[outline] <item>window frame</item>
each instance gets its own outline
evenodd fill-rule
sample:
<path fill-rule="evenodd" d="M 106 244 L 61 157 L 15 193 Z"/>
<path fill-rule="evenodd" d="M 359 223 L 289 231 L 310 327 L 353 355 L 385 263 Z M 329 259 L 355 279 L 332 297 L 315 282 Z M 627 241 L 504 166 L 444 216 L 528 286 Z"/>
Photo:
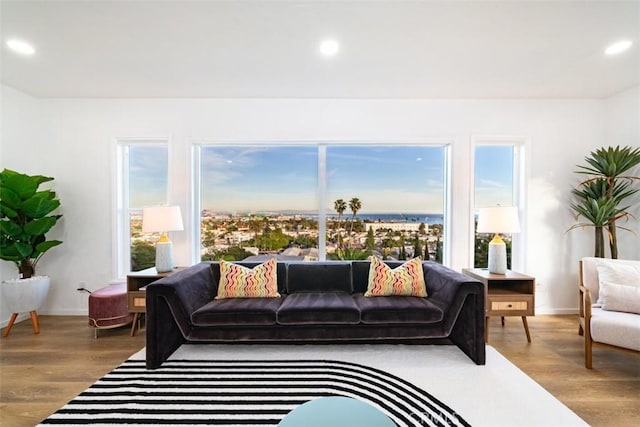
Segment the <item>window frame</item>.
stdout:
<path fill-rule="evenodd" d="M 202 175 L 201 164 L 202 158 L 201 151 L 203 147 L 255 146 L 270 147 L 303 146 L 315 146 L 318 151 L 318 207 L 326 206 L 327 148 L 334 146 L 389 146 L 442 147 L 443 151 L 443 244 L 442 265 L 449 265 L 451 260 L 451 246 L 452 238 L 450 234 L 452 200 L 451 193 L 451 151 L 454 139 L 402 140 L 263 140 L 258 141 L 208 140 L 192 140 L 192 163 L 191 186 L 192 214 L 190 219 L 194 225 L 192 235 L 191 249 L 194 263 L 201 262 L 201 229 L 200 225 L 201 203 L 201 179 Z M 325 209 L 320 208 L 318 215 L 318 242 L 319 262 L 326 261 L 326 214 Z"/>
<path fill-rule="evenodd" d="M 114 207 L 113 228 L 113 257 L 113 268 L 116 280 L 124 280 L 131 271 L 131 231 L 130 214 L 141 211 L 141 209 L 130 208 L 129 153 L 131 146 L 144 146 L 167 147 L 167 192 L 164 198 L 168 203 L 171 185 L 171 175 L 170 171 L 171 165 L 171 139 L 167 137 L 155 137 L 115 137 L 113 153 L 115 168 L 113 183 L 115 190 L 113 203 Z"/>
<path fill-rule="evenodd" d="M 475 217 L 477 213 L 475 195 L 476 186 L 475 177 L 476 155 L 476 146 L 508 146 L 513 148 L 513 159 L 512 194 L 513 206 L 517 205 L 521 231 L 511 236 L 511 269 L 515 271 L 523 271 L 526 263 L 525 255 L 526 229 L 526 164 L 527 159 L 525 155 L 526 148 L 529 144 L 529 138 L 524 136 L 500 135 L 472 135 L 471 140 L 470 156 L 471 160 L 470 171 L 470 197 L 469 228 L 470 232 L 469 247 L 469 265 L 473 266 L 475 262 Z"/>

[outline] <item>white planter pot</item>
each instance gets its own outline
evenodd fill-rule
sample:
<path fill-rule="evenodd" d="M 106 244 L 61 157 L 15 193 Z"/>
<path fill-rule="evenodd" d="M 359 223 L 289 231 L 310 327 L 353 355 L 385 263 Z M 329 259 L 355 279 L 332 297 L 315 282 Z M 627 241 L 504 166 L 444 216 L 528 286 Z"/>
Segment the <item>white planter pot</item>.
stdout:
<path fill-rule="evenodd" d="M 50 278 L 47 276 L 34 276 L 27 279 L 12 279 L 1 282 L 0 288 L 4 304 L 12 313 L 20 313 L 36 311 L 44 304 L 47 296 L 50 284 Z"/>

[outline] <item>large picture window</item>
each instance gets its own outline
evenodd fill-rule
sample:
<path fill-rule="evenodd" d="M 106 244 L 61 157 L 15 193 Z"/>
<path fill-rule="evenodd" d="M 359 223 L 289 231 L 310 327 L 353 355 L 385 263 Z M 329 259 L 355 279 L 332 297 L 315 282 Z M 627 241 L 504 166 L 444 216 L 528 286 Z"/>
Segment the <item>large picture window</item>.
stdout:
<path fill-rule="evenodd" d="M 372 253 L 388 259 L 406 259 L 417 256 L 442 262 L 444 245 L 445 147 L 423 145 L 309 144 L 287 145 L 278 146 L 220 145 L 200 145 L 197 150 L 198 168 L 200 239 L 200 257 L 204 260 L 262 260 L 277 253 L 280 258 L 311 261 L 329 259 L 364 259 Z"/>

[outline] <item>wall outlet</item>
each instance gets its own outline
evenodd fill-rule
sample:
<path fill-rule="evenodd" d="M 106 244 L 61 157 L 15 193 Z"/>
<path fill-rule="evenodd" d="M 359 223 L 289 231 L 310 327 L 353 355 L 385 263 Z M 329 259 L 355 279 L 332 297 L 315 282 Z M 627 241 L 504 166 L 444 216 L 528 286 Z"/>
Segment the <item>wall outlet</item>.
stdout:
<path fill-rule="evenodd" d="M 77 291 L 90 293 L 92 292 L 87 289 L 86 288 L 86 282 L 82 282 L 84 281 L 78 283 Z"/>

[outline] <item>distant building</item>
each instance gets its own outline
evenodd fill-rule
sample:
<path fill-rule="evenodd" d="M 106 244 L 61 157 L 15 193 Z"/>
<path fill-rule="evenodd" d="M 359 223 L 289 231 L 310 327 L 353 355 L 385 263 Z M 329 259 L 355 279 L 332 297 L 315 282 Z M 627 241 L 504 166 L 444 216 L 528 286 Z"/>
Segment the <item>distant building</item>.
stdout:
<path fill-rule="evenodd" d="M 377 222 L 373 223 L 365 223 L 365 225 L 367 232 L 369 228 L 372 228 L 374 232 L 391 230 L 392 231 L 419 231 L 421 223 L 408 223 L 396 222 L 382 223 Z M 428 225 L 424 222 L 424 231 L 427 232 L 428 230 Z"/>

